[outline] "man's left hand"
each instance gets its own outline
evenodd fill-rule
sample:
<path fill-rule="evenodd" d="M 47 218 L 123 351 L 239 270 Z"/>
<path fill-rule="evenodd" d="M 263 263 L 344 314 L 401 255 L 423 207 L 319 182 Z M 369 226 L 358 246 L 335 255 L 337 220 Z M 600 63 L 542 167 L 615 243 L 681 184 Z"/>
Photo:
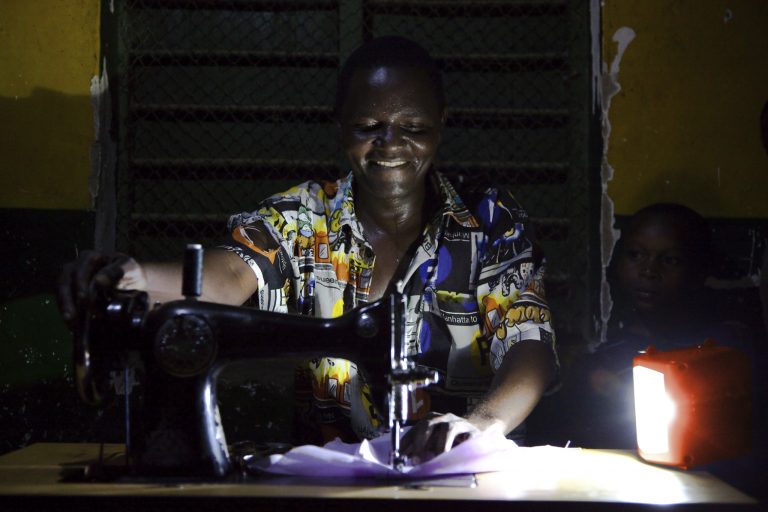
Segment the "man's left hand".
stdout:
<path fill-rule="evenodd" d="M 425 462 L 467 440 L 480 434 L 482 430 L 466 419 L 450 413 L 448 414 L 433 414 L 420 421 L 409 430 L 403 437 L 401 444 L 401 450 L 403 455 L 410 457 L 414 464 Z"/>

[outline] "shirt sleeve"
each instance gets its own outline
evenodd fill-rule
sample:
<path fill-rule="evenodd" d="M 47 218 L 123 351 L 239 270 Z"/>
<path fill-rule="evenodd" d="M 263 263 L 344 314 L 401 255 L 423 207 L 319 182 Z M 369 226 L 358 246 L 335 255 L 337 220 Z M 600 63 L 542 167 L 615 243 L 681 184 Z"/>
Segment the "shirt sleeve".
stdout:
<path fill-rule="evenodd" d="M 546 300 L 543 280 L 546 266 L 544 255 L 532 236 L 527 213 L 508 191 L 491 189 L 479 204 L 478 216 L 484 233 L 477 293 L 490 342 L 490 361 L 493 372 L 497 371 L 510 347 L 524 340 L 536 340 L 548 345 L 557 359 L 555 348 L 555 336 L 551 324 L 551 314 Z"/>
<path fill-rule="evenodd" d="M 286 247 L 289 243 L 273 226 L 275 217 L 281 217 L 278 211 L 265 206 L 255 212 L 232 215 L 228 222 L 228 236 L 221 248 L 231 251 L 245 261 L 257 277 L 258 287 L 254 297 L 260 309 L 287 313 L 291 295 L 292 271 L 292 263 Z M 268 233 L 277 243 L 277 249 L 264 249 L 255 242 L 257 231 Z"/>

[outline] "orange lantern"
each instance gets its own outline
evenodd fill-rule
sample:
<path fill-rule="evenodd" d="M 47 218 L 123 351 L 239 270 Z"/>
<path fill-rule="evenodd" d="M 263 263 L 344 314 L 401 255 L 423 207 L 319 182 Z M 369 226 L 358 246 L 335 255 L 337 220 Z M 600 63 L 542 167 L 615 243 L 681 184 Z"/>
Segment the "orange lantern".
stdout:
<path fill-rule="evenodd" d="M 751 450 L 751 389 L 751 362 L 745 354 L 729 347 L 718 346 L 709 340 L 698 347 L 658 352 L 653 346 L 634 358 L 633 370 L 638 453 L 645 461 L 685 468 L 740 456 Z"/>

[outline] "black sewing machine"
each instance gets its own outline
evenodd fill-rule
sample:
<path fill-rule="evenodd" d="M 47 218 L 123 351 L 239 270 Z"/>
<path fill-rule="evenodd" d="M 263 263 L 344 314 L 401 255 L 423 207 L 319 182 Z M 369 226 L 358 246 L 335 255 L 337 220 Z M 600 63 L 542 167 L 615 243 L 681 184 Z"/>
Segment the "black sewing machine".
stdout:
<path fill-rule="evenodd" d="M 399 450 L 400 429 L 407 416 L 408 392 L 437 382 L 437 373 L 417 366 L 406 358 L 404 339 L 405 298 L 400 291 L 334 319 L 326 319 L 283 314 L 198 301 L 202 285 L 202 247 L 190 244 L 185 254 L 183 289 L 184 299 L 151 307 L 145 292 L 115 290 L 95 301 L 81 319 L 75 333 L 75 362 L 78 391 L 85 402 L 96 405 L 102 403 L 107 386 L 108 372 L 115 364 L 126 365 L 129 358 L 138 359 L 146 377 L 139 397 L 131 397 L 131 407 L 126 407 L 127 421 L 126 448 L 129 465 L 134 474 L 180 476 L 192 475 L 222 477 L 233 471 L 233 463 L 218 413 L 216 388 L 218 376 L 229 363 L 258 358 L 327 356 L 345 358 L 357 363 L 372 391 L 375 405 L 388 416 L 392 446 L 392 467 L 401 468 L 405 461 Z"/>

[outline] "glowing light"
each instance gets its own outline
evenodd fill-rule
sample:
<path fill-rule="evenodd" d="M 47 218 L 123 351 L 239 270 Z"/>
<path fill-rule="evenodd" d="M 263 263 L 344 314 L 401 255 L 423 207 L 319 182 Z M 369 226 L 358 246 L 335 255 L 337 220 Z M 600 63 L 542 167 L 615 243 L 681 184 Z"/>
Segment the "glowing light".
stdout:
<path fill-rule="evenodd" d="M 635 366 L 633 370 L 635 405 L 638 447 L 645 453 L 658 454 L 669 452 L 669 429 L 676 414 L 676 405 L 666 392 L 665 377 L 663 373 L 640 366 Z"/>
<path fill-rule="evenodd" d="M 751 359 L 745 354 L 733 348 L 718 346 L 710 339 L 698 346 L 659 352 L 652 346 L 634 357 L 633 364 L 638 453 L 646 461 L 679 467 L 685 469 L 746 454 L 751 450 L 752 428 L 751 395 Z"/>

